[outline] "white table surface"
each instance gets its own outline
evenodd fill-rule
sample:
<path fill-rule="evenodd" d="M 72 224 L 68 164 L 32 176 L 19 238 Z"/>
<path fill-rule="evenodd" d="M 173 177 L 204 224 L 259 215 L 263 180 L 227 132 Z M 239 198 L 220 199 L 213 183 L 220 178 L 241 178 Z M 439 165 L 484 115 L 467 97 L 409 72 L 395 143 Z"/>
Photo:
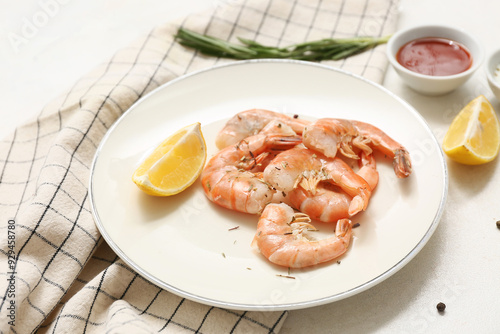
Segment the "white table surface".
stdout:
<path fill-rule="evenodd" d="M 464 166 L 448 161 L 449 183 L 448 200 L 440 223 L 433 236 L 420 253 L 401 270 L 382 283 L 357 295 L 328 305 L 290 312 L 281 333 L 500 333 L 500 231 L 494 223 L 500 219 L 500 167 L 497 161 L 481 166 Z M 0 136 L 4 136 L 29 117 L 37 114 L 48 101 L 57 96 L 88 71 L 109 58 L 117 50 L 161 23 L 199 8 L 230 0 L 192 0 L 186 1 L 162 0 L 112 0 L 60 1 L 59 7 L 51 7 L 51 18 L 24 42 L 14 47 L 8 37 L 11 32 L 18 33 L 23 22 L 43 9 L 42 4 L 50 1 L 29 0 L 17 1 L 0 0 Z M 488 0 L 401 0 L 399 28 L 424 23 L 439 23 L 460 26 L 479 38 L 488 54 L 500 47 L 500 19 L 500 2 Z M 466 103 L 482 93 L 492 102 L 496 110 L 500 112 L 500 103 L 490 91 L 482 68 L 466 84 L 454 92 L 440 97 L 426 97 L 407 88 L 391 68 L 388 72 L 383 85 L 410 103 L 422 114 L 440 142 L 454 116 Z M 443 314 L 437 313 L 436 304 L 441 301 L 448 306 Z"/>

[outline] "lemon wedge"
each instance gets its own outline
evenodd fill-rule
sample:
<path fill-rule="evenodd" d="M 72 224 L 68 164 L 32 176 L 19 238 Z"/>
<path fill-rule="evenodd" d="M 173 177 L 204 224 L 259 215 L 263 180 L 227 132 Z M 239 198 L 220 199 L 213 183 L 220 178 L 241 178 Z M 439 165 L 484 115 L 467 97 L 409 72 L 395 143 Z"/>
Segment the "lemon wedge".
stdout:
<path fill-rule="evenodd" d="M 476 165 L 486 163 L 493 160 L 498 154 L 500 146 L 500 127 L 498 118 L 490 102 L 482 94 L 468 103 L 459 113 L 452 122 L 444 138 L 442 146 L 445 153 L 453 160 L 463 164 L 472 165 Z"/>
<path fill-rule="evenodd" d="M 198 178 L 201 173 L 205 163 L 207 155 L 206 143 L 202 134 L 200 123 L 194 123 L 179 130 L 166 139 L 148 156 L 142 161 L 133 174 L 132 179 L 135 184 L 143 191 L 148 194 L 156 196 L 168 196 L 176 194 L 184 190 L 192 184 Z"/>

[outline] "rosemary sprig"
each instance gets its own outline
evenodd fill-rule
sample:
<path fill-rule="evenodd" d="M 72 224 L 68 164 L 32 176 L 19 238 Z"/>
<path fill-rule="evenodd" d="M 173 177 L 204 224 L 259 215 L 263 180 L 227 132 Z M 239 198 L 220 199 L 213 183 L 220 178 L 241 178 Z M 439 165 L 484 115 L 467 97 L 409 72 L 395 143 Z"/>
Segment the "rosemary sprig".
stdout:
<path fill-rule="evenodd" d="M 238 38 L 242 45 L 231 43 L 215 37 L 200 34 L 180 27 L 175 37 L 180 44 L 187 47 L 193 48 L 206 55 L 234 59 L 283 58 L 302 60 L 316 61 L 327 60 L 340 60 L 358 54 L 382 44 L 386 43 L 390 37 L 390 35 L 383 37 L 361 37 L 329 39 L 324 39 L 296 44 L 281 48 L 277 47 L 263 45 L 248 39 Z"/>

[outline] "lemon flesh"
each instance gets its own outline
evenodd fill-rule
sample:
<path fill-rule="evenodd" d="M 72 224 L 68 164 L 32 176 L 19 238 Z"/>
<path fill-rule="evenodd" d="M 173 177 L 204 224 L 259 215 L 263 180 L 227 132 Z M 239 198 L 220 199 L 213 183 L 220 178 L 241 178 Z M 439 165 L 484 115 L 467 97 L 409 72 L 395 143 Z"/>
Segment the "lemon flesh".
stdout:
<path fill-rule="evenodd" d="M 453 160 L 463 164 L 472 165 L 476 165 L 486 163 L 495 159 L 498 154 L 500 146 L 500 127 L 498 118 L 490 102 L 482 94 L 469 103 L 460 111 L 451 124 L 444 138 L 442 147 L 444 152 Z"/>
<path fill-rule="evenodd" d="M 140 189 L 148 194 L 156 196 L 168 196 L 176 194 L 184 190 L 192 184 L 198 178 L 201 173 L 205 163 L 207 154 L 205 141 L 201 131 L 200 123 L 195 123 L 181 129 L 166 139 L 148 156 L 141 163 L 132 176 L 132 180 Z"/>

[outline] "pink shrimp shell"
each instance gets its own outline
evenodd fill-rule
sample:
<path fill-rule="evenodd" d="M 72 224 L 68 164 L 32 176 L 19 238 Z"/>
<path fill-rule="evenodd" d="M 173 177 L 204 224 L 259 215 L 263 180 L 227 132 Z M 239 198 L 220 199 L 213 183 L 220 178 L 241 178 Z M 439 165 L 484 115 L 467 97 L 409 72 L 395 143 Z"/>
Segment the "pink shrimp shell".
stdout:
<path fill-rule="evenodd" d="M 293 228 L 290 225 L 295 215 L 293 209 L 284 203 L 279 204 L 270 204 L 266 206 L 259 221 L 256 234 L 252 243 L 252 245 L 257 247 L 263 255 L 271 262 L 281 266 L 293 268 L 300 268 L 307 267 L 330 261 L 340 256 L 346 252 L 349 245 L 352 232 L 352 225 L 350 220 L 346 219 L 342 219 L 338 221 L 335 231 L 335 236 L 329 238 L 316 241 L 310 241 L 301 235 L 297 236 L 292 233 Z"/>

